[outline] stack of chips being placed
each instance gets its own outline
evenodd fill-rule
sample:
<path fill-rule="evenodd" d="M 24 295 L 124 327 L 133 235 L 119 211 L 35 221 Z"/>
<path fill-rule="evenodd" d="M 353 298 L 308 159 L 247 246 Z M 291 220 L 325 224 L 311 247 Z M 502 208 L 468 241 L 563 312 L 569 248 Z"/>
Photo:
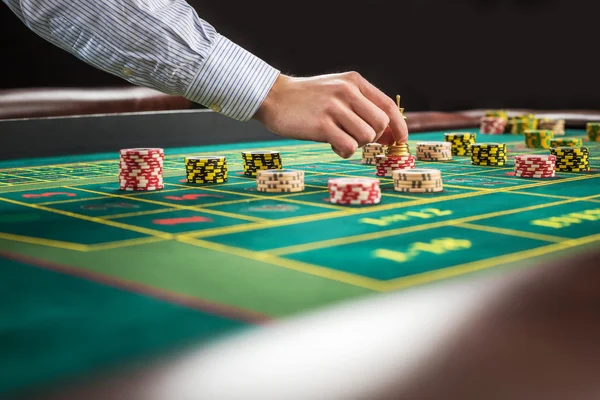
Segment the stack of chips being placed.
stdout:
<path fill-rule="evenodd" d="M 581 147 L 582 145 L 582 140 L 579 138 L 557 138 L 559 139 L 554 139 L 550 141 L 550 148 L 561 147 Z"/>
<path fill-rule="evenodd" d="M 296 170 L 287 170 L 283 169 L 275 170 L 257 170 L 257 190 L 262 192 L 283 193 L 288 193 L 300 192 L 305 189 L 304 182 L 304 171 Z"/>
<path fill-rule="evenodd" d="M 472 153 L 471 162 L 473 165 L 486 166 L 504 166 L 507 162 L 507 148 L 506 144 L 494 143 L 478 143 L 471 146 Z"/>
<path fill-rule="evenodd" d="M 447 161 L 452 160 L 452 144 L 448 142 L 444 141 L 445 142 L 421 142 L 417 143 L 417 159 L 423 161 Z"/>
<path fill-rule="evenodd" d="M 471 155 L 471 145 L 476 143 L 476 134 L 468 132 L 453 132 L 444 134 L 445 142 L 451 143 L 451 151 L 452 155 L 459 156 Z"/>
<path fill-rule="evenodd" d="M 369 143 L 364 146 L 362 150 L 362 158 L 361 163 L 363 164 L 372 165 L 376 164 L 376 156 L 381 155 L 385 155 L 388 148 L 388 146 L 377 143 Z"/>
<path fill-rule="evenodd" d="M 185 158 L 187 181 L 189 183 L 203 184 L 208 183 L 223 183 L 228 181 L 228 171 L 226 157 L 215 155 L 211 155 L 207 156 L 189 156 Z"/>
<path fill-rule="evenodd" d="M 483 134 L 503 134 L 505 131 L 507 123 L 507 120 L 501 117 L 487 117 L 485 116 L 481 118 L 480 125 L 480 132 Z"/>
<path fill-rule="evenodd" d="M 515 157 L 514 172 L 515 176 L 525 178 L 550 178 L 555 176 L 555 167 L 556 157 L 552 155 L 519 155 Z"/>
<path fill-rule="evenodd" d="M 160 190 L 164 188 L 163 178 L 164 150 L 160 148 L 134 148 L 130 149 L 124 149 L 120 150 L 119 178 L 120 189 L 128 191 L 149 191 Z"/>
<path fill-rule="evenodd" d="M 330 195 L 329 199 L 331 203 L 345 205 L 370 205 L 380 203 L 381 199 L 381 193 L 379 179 L 363 178 L 335 178 L 329 180 L 328 184 Z"/>
<path fill-rule="evenodd" d="M 528 115 L 523 115 L 511 118 L 509 121 L 510 129 L 511 134 L 524 134 L 526 130 L 534 130 L 538 128 L 539 119 L 538 121 L 533 114 L 526 114 Z"/>
<path fill-rule="evenodd" d="M 272 151 L 260 150 L 258 151 L 248 151 L 242 152 L 242 156 L 244 164 L 244 174 L 247 176 L 256 177 L 259 170 L 282 169 L 282 160 L 278 151 Z"/>
<path fill-rule="evenodd" d="M 441 174 L 441 171 L 436 169 L 413 169 L 411 170 L 396 170 L 393 172 L 394 186 L 394 190 L 399 192 L 420 193 L 430 193 L 443 191 L 443 186 Z"/>
<path fill-rule="evenodd" d="M 587 123 L 586 128 L 587 135 L 590 141 L 595 142 L 600 142 L 600 122 L 591 122 Z"/>
<path fill-rule="evenodd" d="M 553 130 L 555 135 L 565 135 L 565 119 L 558 119 L 556 120 L 547 118 L 539 119 L 538 129 L 543 130 Z"/>
<path fill-rule="evenodd" d="M 398 144 L 395 142 L 388 147 L 385 155 L 376 155 L 376 175 L 383 177 L 392 177 L 392 171 L 396 169 L 408 169 L 415 168 L 415 157 L 411 155 L 409 147 L 407 143 Z"/>
<path fill-rule="evenodd" d="M 589 156 L 589 149 L 586 147 L 573 148 L 575 147 L 559 147 L 550 149 L 551 154 L 556 157 L 556 170 L 564 172 L 583 172 L 590 171 Z"/>
<path fill-rule="evenodd" d="M 525 130 L 525 143 L 528 148 L 540 148 L 549 149 L 551 140 L 554 139 L 554 132 L 551 130 Z"/>

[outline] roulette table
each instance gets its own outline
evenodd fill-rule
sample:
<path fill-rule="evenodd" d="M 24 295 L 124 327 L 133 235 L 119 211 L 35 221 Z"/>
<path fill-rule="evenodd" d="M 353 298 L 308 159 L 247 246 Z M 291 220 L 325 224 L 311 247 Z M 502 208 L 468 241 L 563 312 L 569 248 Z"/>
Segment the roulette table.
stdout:
<path fill-rule="evenodd" d="M 196 111 L 2 121 L 0 128 L 9 139 L 0 164 L 0 267 L 3 317 L 0 332 L 5 347 L 1 361 L 0 393 L 8 396 L 26 390 L 66 385 L 74 379 L 194 345 L 202 345 L 237 334 L 265 329 L 271 324 L 331 306 L 347 304 L 383 294 L 397 294 L 416 288 L 431 288 L 448 283 L 469 283 L 471 278 L 504 273 L 553 261 L 575 259 L 598 247 L 600 240 L 600 142 L 591 142 L 582 127 L 567 128 L 565 138 L 579 138 L 589 150 L 589 172 L 557 172 L 555 177 L 539 179 L 515 176 L 514 155 L 549 154 L 548 149 L 526 147 L 523 135 L 480 135 L 478 126 L 460 127 L 459 131 L 475 133 L 478 141 L 506 143 L 508 163 L 502 166 L 474 165 L 470 157 L 457 156 L 448 161 L 417 161 L 418 167 L 441 170 L 444 191 L 433 193 L 398 193 L 391 178 L 381 177 L 381 203 L 367 206 L 342 206 L 329 201 L 328 179 L 344 177 L 374 178 L 374 166 L 362 164 L 360 151 L 350 159 L 340 159 L 327 145 L 278 139 L 255 124 L 236 124 L 210 112 Z M 164 147 L 164 190 L 127 192 L 118 189 L 119 149 L 129 147 Z M 267 193 L 256 191 L 256 179 L 243 174 L 242 151 L 278 151 L 284 168 L 304 171 L 305 190 L 294 193 Z M 186 182 L 185 156 L 224 155 L 229 165 L 228 181 L 216 184 L 195 184 Z M 409 147 L 424 141 L 444 141 L 444 133 L 456 131 L 456 126 L 437 124 L 435 129 L 411 133 Z"/>

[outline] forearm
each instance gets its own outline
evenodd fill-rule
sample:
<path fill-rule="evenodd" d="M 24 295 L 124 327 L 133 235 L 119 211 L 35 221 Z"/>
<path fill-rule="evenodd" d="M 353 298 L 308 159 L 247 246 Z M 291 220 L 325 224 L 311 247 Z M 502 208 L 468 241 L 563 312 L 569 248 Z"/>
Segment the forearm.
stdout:
<path fill-rule="evenodd" d="M 139 0 L 52 0 L 3 0 L 20 19 L 32 30 L 45 39 L 97 68 L 120 77 L 136 85 L 153 88 L 166 93 L 182 96 L 236 119 L 244 121 L 252 117 L 266 96 L 279 72 L 261 60 L 217 33 L 211 25 L 199 18 L 194 9 L 183 1 L 155 0 L 151 2 Z"/>

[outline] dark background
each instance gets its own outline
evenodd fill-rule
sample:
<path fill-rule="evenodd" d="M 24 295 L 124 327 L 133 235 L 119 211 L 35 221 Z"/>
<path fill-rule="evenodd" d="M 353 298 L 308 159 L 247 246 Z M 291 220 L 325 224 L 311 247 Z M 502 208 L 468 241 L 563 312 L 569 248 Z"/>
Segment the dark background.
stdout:
<path fill-rule="evenodd" d="M 406 111 L 449 110 L 495 107 L 518 107 L 542 109 L 600 109 L 600 65 L 597 47 L 600 30 L 599 6 L 590 1 L 539 0 L 535 1 L 411 0 L 351 2 L 325 1 L 282 2 L 278 1 L 210 1 L 190 0 L 200 16 L 214 25 L 218 31 L 286 73 L 303 76 L 350 70 L 356 70 L 392 97 L 401 93 Z M 2 50 L 0 88 L 49 87 L 95 87 L 127 84 L 117 78 L 86 65 L 69 54 L 52 46 L 28 30 L 3 4 L 0 8 L 0 45 Z"/>

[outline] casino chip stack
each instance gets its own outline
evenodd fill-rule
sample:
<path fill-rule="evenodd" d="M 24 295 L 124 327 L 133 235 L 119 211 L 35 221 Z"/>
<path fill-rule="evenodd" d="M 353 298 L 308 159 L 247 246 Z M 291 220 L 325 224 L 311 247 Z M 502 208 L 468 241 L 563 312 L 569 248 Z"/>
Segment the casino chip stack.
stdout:
<path fill-rule="evenodd" d="M 160 148 L 133 148 L 131 149 L 124 149 L 120 150 L 120 158 L 119 177 L 120 189 L 128 191 L 149 191 L 160 190 L 164 188 L 163 177 L 164 151 Z"/>
<path fill-rule="evenodd" d="M 556 157 L 556 170 L 564 172 L 583 172 L 590 171 L 589 156 L 589 149 L 586 147 L 573 148 L 575 147 L 559 147 L 550 149 L 551 154 Z"/>
<path fill-rule="evenodd" d="M 411 155 L 403 156 L 399 156 L 378 155 L 376 158 L 376 175 L 383 177 L 392 177 L 392 172 L 397 169 L 410 169 L 415 168 L 415 157 Z"/>
<path fill-rule="evenodd" d="M 488 110 L 484 113 L 484 117 L 494 117 L 501 118 L 505 120 L 508 120 L 508 112 L 504 110 Z"/>
<path fill-rule="evenodd" d="M 244 173 L 246 176 L 257 177 L 257 171 L 261 170 L 282 169 L 282 160 L 278 151 L 264 151 L 250 151 L 242 152 L 242 154 L 244 165 Z"/>
<path fill-rule="evenodd" d="M 549 149 L 551 140 L 554 139 L 554 132 L 551 130 L 525 130 L 525 143 L 528 148 L 540 148 Z"/>
<path fill-rule="evenodd" d="M 228 172 L 226 158 L 223 156 L 190 156 L 185 158 L 187 178 L 188 183 L 204 184 L 209 183 L 223 183 L 228 181 Z"/>
<path fill-rule="evenodd" d="M 595 142 L 600 142 L 600 122 L 591 122 L 587 123 L 586 128 L 587 135 L 590 141 Z"/>
<path fill-rule="evenodd" d="M 507 120 L 501 117 L 487 117 L 483 116 L 480 121 L 480 132 L 483 134 L 503 134 L 505 131 Z"/>
<path fill-rule="evenodd" d="M 554 139 L 550 141 L 550 146 L 551 148 L 560 147 L 581 147 L 582 145 L 582 140 L 579 138 L 557 138 L 559 139 Z"/>
<path fill-rule="evenodd" d="M 262 192 L 281 193 L 301 192 L 305 189 L 304 182 L 304 171 L 296 170 L 286 170 L 282 169 L 276 170 L 270 169 L 272 170 L 257 170 L 257 190 Z"/>
<path fill-rule="evenodd" d="M 444 141 L 445 142 L 421 142 L 417 143 L 417 159 L 423 161 L 447 161 L 452 160 L 452 144 L 448 142 Z"/>
<path fill-rule="evenodd" d="M 554 131 L 555 136 L 561 135 L 565 135 L 565 119 L 556 119 L 543 118 L 545 119 L 540 119 L 538 125 L 538 129 L 543 130 L 550 130 Z"/>
<path fill-rule="evenodd" d="M 449 142 L 451 145 L 451 151 L 452 155 L 459 156 L 471 155 L 471 145 L 476 143 L 476 134 L 468 132 L 452 132 L 450 133 L 445 133 L 444 138 L 445 138 L 445 142 Z"/>
<path fill-rule="evenodd" d="M 506 144 L 494 143 L 478 143 L 471 146 L 472 151 L 471 162 L 473 165 L 486 166 L 504 166 L 507 162 L 507 148 Z"/>
<path fill-rule="evenodd" d="M 370 205 L 380 203 L 381 199 L 381 193 L 379 179 L 363 178 L 336 178 L 328 180 L 328 184 L 330 195 L 329 201 L 334 204 L 349 205 Z"/>
<path fill-rule="evenodd" d="M 510 122 L 510 132 L 513 134 L 524 134 L 526 130 L 534 130 L 538 128 L 539 119 L 538 121 L 533 114 L 526 114 L 528 115 L 523 115 L 511 118 Z"/>
<path fill-rule="evenodd" d="M 377 143 L 369 143 L 364 146 L 362 150 L 362 158 L 361 163 L 363 164 L 372 165 L 376 164 L 376 156 L 381 155 L 385 155 L 387 150 L 388 146 Z"/>
<path fill-rule="evenodd" d="M 393 172 L 394 186 L 394 190 L 399 192 L 420 193 L 430 193 L 443 191 L 443 184 L 440 170 L 432 169 L 414 169 L 410 170 L 396 170 Z"/>
<path fill-rule="evenodd" d="M 525 178 L 548 178 L 555 177 L 555 167 L 556 157 L 552 155 L 519 155 L 515 157 L 515 161 L 514 170 L 515 176 Z"/>

